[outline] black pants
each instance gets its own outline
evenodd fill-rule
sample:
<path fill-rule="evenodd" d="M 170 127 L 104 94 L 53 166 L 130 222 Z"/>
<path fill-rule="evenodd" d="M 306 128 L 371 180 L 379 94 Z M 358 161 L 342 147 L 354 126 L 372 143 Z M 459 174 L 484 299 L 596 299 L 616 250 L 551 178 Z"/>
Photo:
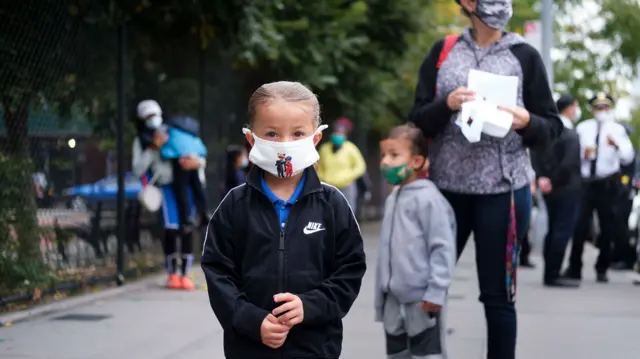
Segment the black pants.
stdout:
<path fill-rule="evenodd" d="M 177 268 L 178 258 L 181 258 L 181 272 L 183 275 L 187 275 L 192 265 L 194 257 L 193 253 L 194 249 L 193 237 L 192 233 L 180 234 L 177 230 L 169 229 L 165 229 L 165 236 L 163 246 L 166 268 L 170 275 L 177 272 Z M 178 237 L 180 240 L 180 250 L 178 251 L 177 243 Z"/>
<path fill-rule="evenodd" d="M 570 191 L 572 192 L 555 193 L 545 196 L 545 201 L 547 209 L 549 228 L 544 241 L 544 247 L 543 252 L 545 264 L 544 267 L 544 282 L 548 283 L 554 281 L 559 278 L 561 269 L 565 254 L 566 248 L 571 237 L 573 235 L 579 214 L 581 201 L 581 193 L 578 191 Z"/>
<path fill-rule="evenodd" d="M 621 186 L 619 200 L 616 211 L 620 213 L 617 217 L 618 233 L 615 238 L 612 259 L 613 262 L 623 262 L 626 264 L 633 264 L 635 260 L 636 252 L 635 248 L 633 248 L 630 242 L 630 235 L 628 227 L 628 220 L 632 207 L 634 191 L 628 186 L 620 183 Z"/>
<path fill-rule="evenodd" d="M 519 256 L 519 259 L 521 263 L 525 263 L 529 262 L 529 256 L 531 252 L 531 245 L 529 237 L 528 230 L 527 231 L 522 239 L 521 244 Z"/>
<path fill-rule="evenodd" d="M 188 189 L 191 189 L 195 206 L 198 212 L 199 216 L 204 217 L 207 211 L 206 196 L 202 183 L 199 177 L 198 170 L 192 170 L 188 171 L 183 169 L 179 164 L 177 159 L 173 161 L 173 179 L 172 186 L 174 191 L 178 213 L 178 217 L 180 225 L 183 229 L 190 224 L 189 220 L 190 208 L 188 198 Z"/>
<path fill-rule="evenodd" d="M 590 235 L 592 228 L 593 211 L 597 211 L 600 229 L 600 234 L 596 240 L 597 246 L 600 252 L 596 262 L 595 270 L 599 273 L 606 273 L 610 265 L 611 259 L 611 248 L 618 232 L 616 213 L 620 189 L 618 176 L 615 175 L 604 179 L 588 182 L 583 185 L 583 190 L 579 218 L 574 232 L 570 258 L 568 274 L 577 278 L 581 278 L 582 262 L 582 256 L 585 242 Z"/>
<path fill-rule="evenodd" d="M 517 328 L 517 318 L 514 302 L 509 300 L 506 283 L 507 269 L 507 236 L 509 225 L 511 197 L 510 193 L 491 195 L 472 195 L 443 192 L 454 210 L 457 223 L 457 248 L 459 257 L 464 249 L 470 235 L 473 231 L 476 248 L 476 262 L 480 291 L 480 296 L 479 300 L 483 303 L 487 325 L 487 359 L 515 359 Z M 521 242 L 528 228 L 531 210 L 531 197 L 529 185 L 513 192 L 516 212 L 517 236 Z"/>

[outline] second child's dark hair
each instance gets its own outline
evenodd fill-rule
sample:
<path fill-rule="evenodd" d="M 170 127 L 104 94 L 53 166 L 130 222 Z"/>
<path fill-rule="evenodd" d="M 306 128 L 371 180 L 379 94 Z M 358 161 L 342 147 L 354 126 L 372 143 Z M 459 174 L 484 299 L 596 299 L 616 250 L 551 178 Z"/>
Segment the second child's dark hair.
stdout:
<path fill-rule="evenodd" d="M 238 185 L 236 182 L 236 176 L 235 174 L 237 170 L 236 165 L 238 158 L 242 155 L 243 151 L 243 147 L 234 145 L 230 145 L 227 149 L 226 167 L 225 176 L 225 185 L 226 191 Z"/>
<path fill-rule="evenodd" d="M 421 130 L 412 123 L 406 124 L 394 127 L 390 132 L 388 136 L 389 139 L 396 139 L 403 138 L 407 139 L 411 142 L 412 146 L 412 153 L 415 155 L 420 155 L 426 158 L 428 157 L 428 143 L 426 138 L 423 134 Z"/>

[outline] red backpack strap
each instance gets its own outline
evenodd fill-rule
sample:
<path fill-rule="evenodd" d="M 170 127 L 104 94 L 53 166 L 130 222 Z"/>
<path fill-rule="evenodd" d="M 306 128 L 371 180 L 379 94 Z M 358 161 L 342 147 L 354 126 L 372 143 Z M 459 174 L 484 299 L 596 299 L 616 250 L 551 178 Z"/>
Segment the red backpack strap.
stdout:
<path fill-rule="evenodd" d="M 436 67 L 437 71 L 441 67 L 442 63 L 447 59 L 449 53 L 455 45 L 458 40 L 460 35 L 451 34 L 445 37 L 442 49 L 441 49 Z M 432 138 L 427 138 L 427 146 L 429 146 Z M 424 178 L 428 178 L 428 173 L 429 172 L 425 171 Z M 437 93 L 437 90 L 434 90 L 434 93 Z"/>
<path fill-rule="evenodd" d="M 444 42 L 438 61 L 435 68 L 439 69 L 444 61 L 445 61 L 449 53 L 456 43 L 459 37 L 459 35 L 447 35 L 444 40 Z"/>

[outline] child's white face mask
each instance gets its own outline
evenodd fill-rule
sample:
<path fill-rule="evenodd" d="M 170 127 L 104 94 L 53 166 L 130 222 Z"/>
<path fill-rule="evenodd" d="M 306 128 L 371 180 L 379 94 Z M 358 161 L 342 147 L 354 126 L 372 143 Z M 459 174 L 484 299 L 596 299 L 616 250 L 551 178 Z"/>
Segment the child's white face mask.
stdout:
<path fill-rule="evenodd" d="M 259 138 L 254 134 L 252 134 L 255 142 L 249 154 L 249 160 L 262 169 L 278 177 L 283 178 L 290 177 L 299 173 L 315 163 L 319 160 L 319 155 L 315 147 L 314 140 L 314 136 L 328 127 L 327 125 L 321 125 L 313 135 L 299 140 L 288 142 L 277 142 L 264 140 Z M 242 128 L 245 135 L 252 132 L 248 128 Z"/>

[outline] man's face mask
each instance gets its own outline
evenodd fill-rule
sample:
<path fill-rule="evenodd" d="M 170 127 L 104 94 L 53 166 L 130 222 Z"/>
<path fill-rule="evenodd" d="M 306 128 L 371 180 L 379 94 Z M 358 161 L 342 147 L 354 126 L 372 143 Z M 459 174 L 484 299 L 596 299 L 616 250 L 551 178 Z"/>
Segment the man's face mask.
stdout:
<path fill-rule="evenodd" d="M 483 23 L 492 28 L 497 30 L 501 30 L 505 28 L 513 14 L 512 0 L 478 0 L 476 9 L 474 13 Z"/>
<path fill-rule="evenodd" d="M 576 122 L 577 122 L 581 119 L 582 115 L 582 111 L 580 107 L 577 107 L 575 113 L 575 117 L 573 121 Z"/>
<path fill-rule="evenodd" d="M 608 109 L 606 110 L 602 110 L 595 113 L 594 116 L 598 122 L 608 122 L 613 121 L 615 120 L 615 116 L 612 110 Z"/>

